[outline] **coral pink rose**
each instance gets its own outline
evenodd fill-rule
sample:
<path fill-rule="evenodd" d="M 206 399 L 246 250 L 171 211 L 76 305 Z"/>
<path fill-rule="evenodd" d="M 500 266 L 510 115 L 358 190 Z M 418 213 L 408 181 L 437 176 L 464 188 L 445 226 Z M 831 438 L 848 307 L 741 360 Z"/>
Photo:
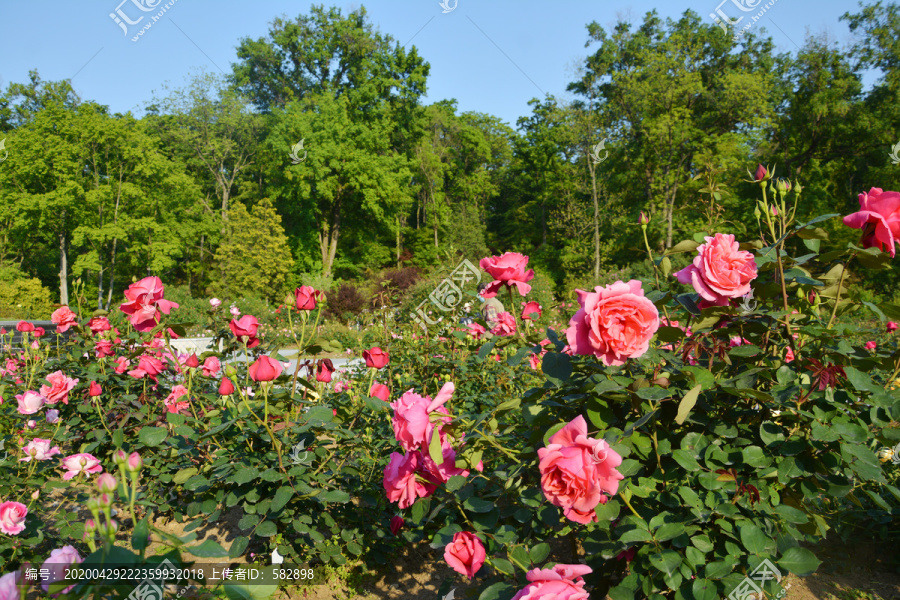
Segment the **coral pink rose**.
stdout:
<path fill-rule="evenodd" d="M 448 565 L 460 574 L 472 579 L 482 566 L 486 557 L 486 553 L 483 543 L 475 534 L 468 532 L 457 532 L 450 543 L 445 548 L 444 557 Z"/>
<path fill-rule="evenodd" d="M 272 381 L 282 374 L 284 367 L 282 363 L 273 359 L 269 356 L 263 355 L 258 358 L 255 362 L 250 365 L 249 370 L 250 377 L 253 381 L 260 382 L 265 382 Z"/>
<path fill-rule="evenodd" d="M 501 312 L 496 315 L 496 319 L 494 327 L 491 330 L 491 334 L 499 336 L 507 336 L 515 334 L 516 330 L 516 323 L 515 318 L 510 312 Z"/>
<path fill-rule="evenodd" d="M 207 377 L 213 377 L 217 375 L 221 369 L 221 365 L 220 361 L 217 357 L 213 356 L 209 356 L 204 360 L 202 368 L 202 374 Z"/>
<path fill-rule="evenodd" d="M 88 453 L 78 453 L 67 457 L 62 460 L 63 467 L 66 471 L 63 476 L 64 480 L 69 481 L 79 474 L 84 473 L 87 477 L 91 474 L 103 472 L 99 459 Z"/>
<path fill-rule="evenodd" d="M 406 392 L 396 401 L 390 405 L 394 412 L 392 423 L 396 438 L 405 451 L 410 452 L 418 449 L 429 443 L 435 424 L 431 422 L 430 415 L 434 412 L 448 413 L 443 405 L 453 394 L 455 387 L 452 382 L 447 382 L 441 389 L 433 401 L 430 397 L 423 397 L 415 393 L 411 389 Z M 445 422 L 449 422 L 449 418 L 444 418 Z"/>
<path fill-rule="evenodd" d="M 22 448 L 26 456 L 18 461 L 30 462 L 32 459 L 37 460 L 50 460 L 51 456 L 62 453 L 57 445 L 51 447 L 52 441 L 40 438 L 35 438 Z"/>
<path fill-rule="evenodd" d="M 89 321 L 88 325 L 92 332 L 92 334 L 96 336 L 98 334 L 112 329 L 110 322 L 106 316 L 97 316 L 99 317 L 94 317 Z"/>
<path fill-rule="evenodd" d="M 171 392 L 164 401 L 167 412 L 172 413 L 176 413 L 182 410 L 189 408 L 190 404 L 188 400 L 183 401 L 179 401 L 179 399 L 189 394 L 188 391 L 184 386 L 179 384 L 174 386 Z"/>
<path fill-rule="evenodd" d="M 844 217 L 843 221 L 846 226 L 863 230 L 862 237 L 862 244 L 864 248 L 877 247 L 883 251 L 888 251 L 893 258 L 896 252 L 895 245 L 900 239 L 900 193 L 891 191 L 886 192 L 881 189 L 872 187 L 869 192 L 859 194 L 860 211 Z"/>
<path fill-rule="evenodd" d="M 388 401 L 390 394 L 389 388 L 385 385 L 377 382 L 372 384 L 369 392 L 369 396 L 374 398 L 378 398 L 386 402 Z"/>
<path fill-rule="evenodd" d="M 260 341 L 257 337 L 259 323 L 257 319 L 250 315 L 246 315 L 238 319 L 234 319 L 228 324 L 232 332 L 238 339 L 246 342 L 249 349 L 259 345 Z"/>
<path fill-rule="evenodd" d="M 363 352 L 363 357 L 367 367 L 372 368 L 381 369 L 389 363 L 389 354 L 379 347 L 374 347 Z"/>
<path fill-rule="evenodd" d="M 626 359 L 640 357 L 647 351 L 651 339 L 659 327 L 659 314 L 653 303 L 645 297 L 640 281 L 632 280 L 627 283 L 619 281 L 605 287 L 597 286 L 594 292 L 576 290 L 581 307 L 572 318 L 566 333 L 569 346 L 574 354 L 585 355 L 594 354 L 607 365 L 623 365 Z"/>
<path fill-rule="evenodd" d="M 98 358 L 103 358 L 108 357 L 114 355 L 113 344 L 110 340 L 98 340 L 95 346 L 95 356 Z"/>
<path fill-rule="evenodd" d="M 539 303 L 535 301 L 530 301 L 525 303 L 520 317 L 524 320 L 535 320 L 540 319 L 542 312 L 541 307 Z"/>
<path fill-rule="evenodd" d="M 25 529 L 25 520 L 28 513 L 27 507 L 19 502 L 7 501 L 0 504 L 0 531 L 8 535 L 16 535 Z"/>
<path fill-rule="evenodd" d="M 55 582 L 67 579 L 66 575 L 71 565 L 81 563 L 83 559 L 72 545 L 67 545 L 59 549 L 54 549 L 42 566 L 40 570 L 49 572 L 49 579 L 43 579 L 41 586 L 44 592 L 48 592 L 50 585 Z M 66 594 L 75 587 L 74 583 L 60 591 L 61 594 Z"/>
<path fill-rule="evenodd" d="M 529 258 L 519 253 L 508 252 L 498 256 L 488 257 L 481 259 L 479 266 L 495 279 L 480 294 L 485 298 L 491 298 L 497 295 L 499 288 L 504 285 L 508 287 L 515 285 L 519 293 L 524 296 L 530 292 L 531 287 L 527 282 L 534 278 L 534 270 L 526 270 Z"/>
<path fill-rule="evenodd" d="M 116 373 L 121 374 L 126 372 L 130 367 L 130 361 L 123 356 L 119 356 L 114 361 L 117 365 L 115 368 Z"/>
<path fill-rule="evenodd" d="M 68 377 L 59 370 L 47 376 L 46 378 L 50 385 L 41 385 L 40 392 L 46 399 L 45 404 L 55 404 L 61 401 L 65 404 L 68 404 L 68 394 L 80 380 L 74 379 Z"/>
<path fill-rule="evenodd" d="M 532 582 L 515 595 L 511 600 L 588 600 L 589 595 L 584 589 L 584 581 L 582 576 L 591 573 L 592 569 L 584 565 L 575 565 L 557 564 L 551 569 L 534 569 L 526 573 L 526 579 Z"/>
<path fill-rule="evenodd" d="M 159 322 L 159 312 L 169 314 L 172 308 L 179 308 L 178 304 L 164 299 L 164 286 L 158 277 L 150 276 L 132 284 L 126 289 L 124 293 L 128 301 L 120 305 L 120 310 L 125 313 L 135 330 L 142 332 L 152 330 Z"/>
<path fill-rule="evenodd" d="M 90 397 L 99 397 L 102 393 L 102 389 L 100 385 L 94 381 L 90 381 L 88 393 Z"/>
<path fill-rule="evenodd" d="M 452 446 L 449 437 L 442 435 L 441 444 L 442 461 L 439 465 L 433 461 L 429 453 L 424 453 L 422 459 L 422 464 L 424 469 L 430 476 L 426 478 L 432 481 L 445 483 L 449 481 L 450 477 L 455 476 L 469 477 L 469 471 L 456 466 L 456 451 Z M 479 471 L 483 470 L 483 463 L 479 463 Z"/>
<path fill-rule="evenodd" d="M 157 358 L 147 354 L 139 356 L 138 363 L 138 367 L 128 372 L 129 375 L 137 379 L 141 379 L 146 376 L 150 378 L 155 382 L 157 381 L 157 376 L 165 370 L 165 366 L 163 362 Z"/>
<path fill-rule="evenodd" d="M 547 446 L 538 450 L 541 485 L 545 497 L 554 505 L 562 508 L 565 516 L 572 521 L 584 524 L 598 520 L 594 508 L 599 504 L 605 504 L 608 499 L 606 494 L 613 495 L 618 491 L 618 482 L 624 478 L 616 469 L 622 462 L 621 456 L 612 449 L 605 440 L 587 437 L 587 424 L 582 416 L 578 416 L 550 438 Z"/>
<path fill-rule="evenodd" d="M 422 461 L 421 453 L 413 452 L 405 455 L 395 452 L 390 455 L 389 464 L 385 467 L 383 485 L 386 491 L 387 497 L 390 502 L 398 502 L 399 508 L 404 509 L 409 507 L 420 497 L 428 497 L 435 491 L 437 486 L 433 483 L 417 478 Z"/>
<path fill-rule="evenodd" d="M 323 359 L 318 361 L 317 365 L 316 378 L 317 381 L 327 383 L 331 381 L 335 369 L 331 360 L 329 359 Z"/>
<path fill-rule="evenodd" d="M 57 325 L 56 331 L 62 333 L 66 331 L 77 324 L 77 315 L 67 306 L 63 306 L 51 313 L 51 322 Z"/>
<path fill-rule="evenodd" d="M 468 336 L 472 338 L 477 340 L 482 338 L 487 332 L 485 328 L 477 323 L 472 323 L 467 326 L 467 330 Z"/>
<path fill-rule="evenodd" d="M 37 412 L 43 407 L 46 402 L 46 398 L 36 391 L 28 390 L 22 394 L 14 396 L 18 402 L 18 411 L 20 414 L 27 415 L 33 414 Z"/>
<path fill-rule="evenodd" d="M 16 330 L 22 333 L 29 333 L 35 331 L 35 327 L 33 323 L 24 320 L 19 322 L 18 322 L 16 326 Z"/>
<path fill-rule="evenodd" d="M 871 351 L 876 349 L 877 345 L 875 341 L 869 341 L 865 343 L 865 347 L 866 349 Z"/>
<path fill-rule="evenodd" d="M 311 286 L 302 286 L 295 289 L 295 305 L 298 310 L 305 310 L 310 311 L 316 309 L 316 302 L 321 299 L 322 295 L 321 291 L 315 289 Z"/>
<path fill-rule="evenodd" d="M 698 254 L 690 265 L 675 274 L 679 282 L 692 285 L 700 297 L 713 305 L 727 306 L 730 299 L 744 296 L 751 291 L 750 282 L 757 278 L 757 267 L 752 252 L 741 251 L 733 235 L 716 233 L 714 237 L 705 237 L 706 243 L 697 248 Z"/>
<path fill-rule="evenodd" d="M 235 392 L 235 387 L 229 378 L 224 377 L 221 382 L 218 391 L 220 395 L 226 396 L 230 395 Z"/>

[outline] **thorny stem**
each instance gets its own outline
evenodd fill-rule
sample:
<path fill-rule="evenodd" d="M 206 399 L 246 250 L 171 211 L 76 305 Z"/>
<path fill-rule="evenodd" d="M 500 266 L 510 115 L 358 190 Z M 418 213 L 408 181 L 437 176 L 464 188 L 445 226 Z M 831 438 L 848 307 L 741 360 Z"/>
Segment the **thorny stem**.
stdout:
<path fill-rule="evenodd" d="M 835 301 L 826 329 L 831 329 L 835 318 L 838 306 L 840 301 L 840 297 L 848 265 L 856 255 L 854 252 L 842 268 L 841 275 L 835 297 Z"/>

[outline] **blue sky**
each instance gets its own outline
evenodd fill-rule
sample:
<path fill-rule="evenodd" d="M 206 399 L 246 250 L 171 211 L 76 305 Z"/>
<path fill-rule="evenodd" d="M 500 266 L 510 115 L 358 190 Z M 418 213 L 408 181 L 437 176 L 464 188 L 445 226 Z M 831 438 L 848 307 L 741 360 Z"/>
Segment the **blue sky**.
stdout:
<path fill-rule="evenodd" d="M 239 38 L 265 36 L 270 21 L 277 16 L 295 17 L 308 11 L 311 2 L 278 0 L 178 0 L 134 43 L 130 38 L 170 0 L 126 0 L 120 10 L 133 21 L 146 14 L 142 22 L 128 27 L 128 35 L 109 17 L 123 0 L 0 0 L 0 87 L 27 80 L 28 71 L 35 68 L 45 80 L 71 79 L 80 96 L 109 106 L 113 111 L 143 114 L 142 107 L 165 82 L 179 87 L 193 70 L 230 71 Z M 587 22 L 596 21 L 608 29 L 621 17 L 639 24 L 646 12 L 655 8 L 662 17 L 676 18 L 690 8 L 710 23 L 720 0 L 669 1 L 585 0 L 555 1 L 458 0 L 454 9 L 444 14 L 438 0 L 377 0 L 363 3 L 375 27 L 403 43 L 410 42 L 431 65 L 427 102 L 456 97 L 461 110 L 475 110 L 494 114 L 514 125 L 517 118 L 529 113 L 528 100 L 549 93 L 562 97 L 576 67 L 590 51 L 585 48 Z M 778 0 L 753 27 L 766 29 L 780 51 L 795 51 L 808 33 L 828 32 L 831 38 L 844 46 L 852 37 L 839 15 L 857 10 L 857 3 L 846 0 Z M 729 0 L 721 9 L 732 19 L 742 14 Z M 332 4 L 347 12 L 361 4 L 337 1 Z M 143 14 L 132 1 L 157 7 Z M 743 0 L 753 7 L 759 0 Z M 452 8 L 454 0 L 445 0 Z"/>

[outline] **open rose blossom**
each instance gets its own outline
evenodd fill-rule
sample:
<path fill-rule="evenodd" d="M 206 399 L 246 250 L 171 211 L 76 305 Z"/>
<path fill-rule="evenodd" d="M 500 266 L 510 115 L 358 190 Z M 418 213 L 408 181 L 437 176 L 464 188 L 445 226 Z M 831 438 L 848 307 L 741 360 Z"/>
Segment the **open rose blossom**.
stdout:
<path fill-rule="evenodd" d="M 62 333 L 66 331 L 77 324 L 77 315 L 67 306 L 63 306 L 51 313 L 51 322 L 57 325 L 56 331 Z"/>
<path fill-rule="evenodd" d="M 521 296 L 526 296 L 532 288 L 528 283 L 534 276 L 534 270 L 526 270 L 529 257 L 513 252 L 508 252 L 498 256 L 488 257 L 481 259 L 479 265 L 485 271 L 495 279 L 480 294 L 485 298 L 491 298 L 496 296 L 501 286 L 516 287 Z"/>
<path fill-rule="evenodd" d="M 632 280 L 627 283 L 619 281 L 604 287 L 596 286 L 594 292 L 576 290 L 581 307 L 570 320 L 570 325 L 566 332 L 568 343 L 574 353 L 580 355 L 595 354 L 605 365 L 623 365 L 626 359 L 640 357 L 649 349 L 649 343 L 659 326 L 659 314 L 653 303 L 645 297 L 640 281 Z"/>
<path fill-rule="evenodd" d="M 246 315 L 238 319 L 234 319 L 230 321 L 229 326 L 232 332 L 238 339 L 247 338 L 247 347 L 252 348 L 259 345 L 260 341 L 257 337 L 257 333 L 259 325 L 258 319 L 250 315 Z"/>
<path fill-rule="evenodd" d="M 8 535 L 16 535 L 25 529 L 25 519 L 28 513 L 27 507 L 19 502 L 7 501 L 0 504 L 0 531 Z"/>
<path fill-rule="evenodd" d="M 0 600 L 20 600 L 23 596 L 20 590 L 20 588 L 22 581 L 22 576 L 20 571 L 13 571 L 0 577 Z"/>
<path fill-rule="evenodd" d="M 33 323 L 27 321 L 21 320 L 23 321 L 18 322 L 16 326 L 16 330 L 22 333 L 29 333 L 35 331 L 35 327 Z"/>
<path fill-rule="evenodd" d="M 203 376 L 208 377 L 212 377 L 216 376 L 219 372 L 221 368 L 221 362 L 217 357 L 213 356 L 208 356 L 204 361 L 202 367 L 202 372 Z"/>
<path fill-rule="evenodd" d="M 618 482 L 624 478 L 616 469 L 622 462 L 621 456 L 612 449 L 605 440 L 587 437 L 587 425 L 585 419 L 580 415 L 549 438 L 548 446 L 538 449 L 541 486 L 545 497 L 554 505 L 562 508 L 565 517 L 573 521 L 584 524 L 598 520 L 594 508 L 599 504 L 605 504 L 608 499 L 607 494 L 612 495 L 618 492 Z"/>
<path fill-rule="evenodd" d="M 146 376 L 156 382 L 157 376 L 165 370 L 165 365 L 160 359 L 148 354 L 144 354 L 139 357 L 138 363 L 138 367 L 132 370 L 128 371 L 129 375 L 137 379 L 141 379 Z"/>
<path fill-rule="evenodd" d="M 455 533 L 453 539 L 445 548 L 444 557 L 448 565 L 460 574 L 472 579 L 482 566 L 486 557 L 486 553 L 483 543 L 475 534 L 463 531 Z"/>
<path fill-rule="evenodd" d="M 158 277 L 150 276 L 132 284 L 126 289 L 124 293 L 128 301 L 120 305 L 120 310 L 125 313 L 135 330 L 142 332 L 152 330 L 159 322 L 159 312 L 169 314 L 172 308 L 179 308 L 178 304 L 164 299 L 164 286 Z"/>
<path fill-rule="evenodd" d="M 534 569 L 526 573 L 526 579 L 531 583 L 517 593 L 511 600 L 588 600 L 589 594 L 583 589 L 585 583 L 582 577 L 592 572 L 591 568 L 584 565 L 575 565 L 557 564 L 551 569 Z"/>
<path fill-rule="evenodd" d="M 385 467 L 383 483 L 389 502 L 398 502 L 400 509 L 408 508 L 420 497 L 429 497 L 436 489 L 437 485 L 416 476 L 421 475 L 422 457 L 419 452 L 411 452 L 406 455 L 394 452 L 390 455 L 389 464 Z"/>
<path fill-rule="evenodd" d="M 372 368 L 381 369 L 389 363 L 389 354 L 379 347 L 374 347 L 369 350 L 363 351 L 363 357 L 367 367 Z"/>
<path fill-rule="evenodd" d="M 386 402 L 388 401 L 390 394 L 389 388 L 385 384 L 377 383 L 377 382 L 372 384 L 369 392 L 369 396 L 374 398 L 378 398 Z"/>
<path fill-rule="evenodd" d="M 525 303 L 520 317 L 524 320 L 535 320 L 540 319 L 542 312 L 541 307 L 539 303 L 535 301 L 530 301 Z"/>
<path fill-rule="evenodd" d="M 173 387 L 171 392 L 164 401 L 167 412 L 172 413 L 177 413 L 181 410 L 189 409 L 190 405 L 189 398 L 182 401 L 179 399 L 188 395 L 188 390 L 182 385 L 178 384 Z"/>
<path fill-rule="evenodd" d="M 322 298 L 322 292 L 313 288 L 312 286 L 302 286 L 295 289 L 295 305 L 298 310 L 303 310 L 310 311 L 316 309 L 316 303 Z"/>
<path fill-rule="evenodd" d="M 701 245 L 697 249 L 698 254 L 689 266 L 674 274 L 680 283 L 692 285 L 702 299 L 713 305 L 727 306 L 731 298 L 738 298 L 751 292 L 750 282 L 757 278 L 757 266 L 752 253 L 748 251 L 741 251 L 733 235 L 716 233 L 713 237 L 705 237 L 706 243 Z"/>
<path fill-rule="evenodd" d="M 269 356 L 263 355 L 258 358 L 255 362 L 250 365 L 249 370 L 250 377 L 253 381 L 260 382 L 267 382 L 275 379 L 280 376 L 284 368 L 282 363 L 273 359 Z"/>
<path fill-rule="evenodd" d="M 63 467 L 66 471 L 63 476 L 63 480 L 69 481 L 79 474 L 84 473 L 87 477 L 91 474 L 100 473 L 103 469 L 98 459 L 89 453 L 79 453 L 67 457 L 62 460 Z"/>
<path fill-rule="evenodd" d="M 467 332 L 468 336 L 476 340 L 480 339 L 488 332 L 485 328 L 477 323 L 470 323 L 467 327 Z"/>
<path fill-rule="evenodd" d="M 862 230 L 862 244 L 865 248 L 876 247 L 895 256 L 895 244 L 900 241 L 900 193 L 891 191 L 884 192 L 881 188 L 872 188 L 868 193 L 859 194 L 860 211 L 851 214 L 843 218 L 844 224 L 850 227 Z"/>
<path fill-rule="evenodd" d="M 432 412 L 440 412 L 447 414 L 447 409 L 442 405 L 451 397 L 455 390 L 455 385 L 451 382 L 445 383 L 433 401 L 430 397 L 422 397 L 411 389 L 406 392 L 396 401 L 390 405 L 394 412 L 392 423 L 396 438 L 405 451 L 410 452 L 423 447 L 428 444 L 435 426 L 430 417 Z M 442 419 L 449 423 L 449 417 Z"/>
<path fill-rule="evenodd" d="M 92 334 L 96 336 L 98 334 L 106 331 L 110 331 L 112 328 L 111 324 L 106 316 L 97 316 L 99 317 L 94 317 L 89 321 L 88 325 L 92 332 Z"/>
<path fill-rule="evenodd" d="M 498 336 L 507 336 L 515 334 L 516 330 L 516 321 L 514 316 L 510 313 L 505 311 L 497 314 L 496 317 L 496 324 L 491 330 L 491 334 Z"/>
<path fill-rule="evenodd" d="M 38 392 L 30 390 L 15 396 L 15 397 L 18 402 L 18 411 L 20 414 L 27 415 L 33 414 L 37 412 L 43 407 L 46 402 L 46 398 Z"/>
<path fill-rule="evenodd" d="M 23 447 L 25 457 L 18 460 L 20 461 L 29 462 L 33 459 L 36 460 L 50 460 L 52 456 L 62 453 L 57 445 L 51 447 L 52 441 L 40 438 L 35 438 Z"/>
<path fill-rule="evenodd" d="M 83 559 L 72 545 L 67 545 L 61 548 L 53 550 L 48 558 L 41 567 L 41 571 L 49 571 L 49 578 L 43 581 L 41 586 L 45 592 L 48 592 L 51 584 L 58 581 L 62 581 L 66 579 L 66 574 L 71 565 L 81 563 Z M 75 587 L 75 583 L 65 588 L 60 593 L 65 594 Z"/>
<path fill-rule="evenodd" d="M 80 380 L 74 379 L 68 377 L 60 371 L 49 374 L 46 378 L 50 385 L 41 385 L 40 392 L 45 398 L 45 404 L 55 404 L 61 401 L 65 404 L 68 404 L 68 394 Z"/>

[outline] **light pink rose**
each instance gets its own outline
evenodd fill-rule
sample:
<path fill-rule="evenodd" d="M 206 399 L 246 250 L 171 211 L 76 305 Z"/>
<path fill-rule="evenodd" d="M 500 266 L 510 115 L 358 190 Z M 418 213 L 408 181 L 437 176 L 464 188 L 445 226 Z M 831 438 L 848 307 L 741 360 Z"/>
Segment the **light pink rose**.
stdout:
<path fill-rule="evenodd" d="M 81 563 L 83 559 L 72 545 L 67 545 L 63 547 L 52 551 L 49 557 L 41 567 L 49 571 L 49 579 L 43 580 L 42 587 L 44 592 L 48 592 L 49 588 L 52 583 L 66 579 L 66 573 L 71 565 Z M 60 593 L 65 594 L 72 590 L 76 586 L 74 584 L 63 589 Z"/>
<path fill-rule="evenodd" d="M 68 404 L 68 394 L 80 380 L 74 379 L 68 377 L 59 370 L 47 376 L 46 378 L 50 385 L 41 385 L 40 392 L 46 399 L 45 404 L 55 404 L 61 401 L 65 404 Z"/>
<path fill-rule="evenodd" d="M 418 479 L 417 474 L 421 475 L 422 455 L 418 452 L 411 452 L 405 455 L 395 452 L 390 455 L 389 464 L 385 467 L 383 483 L 389 502 L 398 502 L 400 509 L 408 508 L 420 497 L 430 496 L 437 488 L 436 484 Z"/>
<path fill-rule="evenodd" d="M 444 557 L 448 565 L 457 572 L 471 579 L 483 565 L 486 557 L 486 553 L 483 543 L 475 534 L 468 532 L 457 532 L 450 543 L 445 548 Z"/>
<path fill-rule="evenodd" d="M 129 301 L 120 305 L 120 310 L 127 315 L 133 327 L 138 331 L 142 332 L 152 330 L 159 322 L 159 316 L 158 311 L 168 315 L 173 308 L 179 308 L 178 304 L 164 299 L 164 286 L 158 277 L 150 276 L 132 284 L 123 292 Z"/>
<path fill-rule="evenodd" d="M 396 401 L 390 405 L 394 412 L 392 423 L 396 438 L 405 451 L 409 452 L 420 448 L 428 444 L 435 426 L 430 420 L 431 413 L 436 412 L 448 413 L 447 409 L 442 406 L 453 394 L 455 387 L 452 382 L 447 382 L 441 389 L 433 401 L 430 397 L 423 397 L 415 393 L 411 389 L 406 392 Z M 449 418 L 444 418 L 445 422 L 449 422 Z"/>
<path fill-rule="evenodd" d="M 592 572 L 592 569 L 584 565 L 573 565 L 557 564 L 551 569 L 534 569 L 526 573 L 526 579 L 531 583 L 517 593 L 511 600 L 588 600 L 589 595 L 584 589 L 584 581 L 582 576 Z"/>
<path fill-rule="evenodd" d="M 844 217 L 843 221 L 845 225 L 853 228 L 862 229 L 862 244 L 864 248 L 877 247 L 883 251 L 889 251 L 893 258 L 896 252 L 895 245 L 900 239 L 900 193 L 891 191 L 886 192 L 881 189 L 872 187 L 869 192 L 859 194 L 860 211 Z"/>
<path fill-rule="evenodd" d="M 91 474 L 100 473 L 103 469 L 98 459 L 89 453 L 79 453 L 64 458 L 62 462 L 66 472 L 62 478 L 67 481 L 72 479 L 79 474 L 84 472 L 87 477 Z"/>
<path fill-rule="evenodd" d="M 46 398 L 36 391 L 30 390 L 15 396 L 18 402 L 18 411 L 20 414 L 27 415 L 33 414 L 39 411 L 46 402 Z"/>
<path fill-rule="evenodd" d="M 20 588 L 21 580 L 20 571 L 15 571 L 0 577 L 0 600 L 20 600 L 22 596 Z"/>
<path fill-rule="evenodd" d="M 741 251 L 733 235 L 716 233 L 713 237 L 705 237 L 706 243 L 701 245 L 697 249 L 698 254 L 690 265 L 675 274 L 679 282 L 692 285 L 701 298 L 714 305 L 727 306 L 730 299 L 744 296 L 751 291 L 750 282 L 757 278 L 757 267 L 752 252 Z"/>
<path fill-rule="evenodd" d="M 202 368 L 202 374 L 207 377 L 215 377 L 219 372 L 221 368 L 221 364 L 218 358 L 214 356 L 209 356 L 204 360 Z"/>
<path fill-rule="evenodd" d="M 214 309 L 218 308 L 221 304 L 221 300 L 217 298 L 212 298 L 208 301 L 213 309 Z"/>
<path fill-rule="evenodd" d="M 491 330 L 491 334 L 499 336 L 507 336 L 515 334 L 516 330 L 516 323 L 515 318 L 510 312 L 501 312 L 496 315 L 496 325 Z"/>
<path fill-rule="evenodd" d="M 529 257 L 513 252 L 508 252 L 498 256 L 488 257 L 481 259 L 479 266 L 495 279 L 480 294 L 485 298 L 491 298 L 497 295 L 499 288 L 503 286 L 511 287 L 515 285 L 520 295 L 525 296 L 530 292 L 531 287 L 528 283 L 534 276 L 534 270 L 526 270 Z"/>
<path fill-rule="evenodd" d="M 618 482 L 624 478 L 616 469 L 622 462 L 621 456 L 612 449 L 605 440 L 587 437 L 587 423 L 581 415 L 550 437 L 548 446 L 538 449 L 541 486 L 545 497 L 554 505 L 562 508 L 565 516 L 572 521 L 584 524 L 598 520 L 594 508 L 599 504 L 605 504 L 608 499 L 606 494 L 613 495 L 618 491 Z"/>
<path fill-rule="evenodd" d="M 11 501 L 7 501 L 0 504 L 0 531 L 8 535 L 16 535 L 25 529 L 25 520 L 28 513 L 28 509 L 25 505 L 18 502 Z"/>
<path fill-rule="evenodd" d="M 181 410 L 189 408 L 190 405 L 188 401 L 179 401 L 179 399 L 187 395 L 188 391 L 184 386 L 179 384 L 173 387 L 171 392 L 164 401 L 164 405 L 166 406 L 167 412 L 176 413 Z"/>
<path fill-rule="evenodd" d="M 61 452 L 58 446 L 51 447 L 52 441 L 40 438 L 35 438 L 23 447 L 25 457 L 18 460 L 22 461 L 29 462 L 33 459 L 38 460 L 50 460 L 51 457 Z"/>
<path fill-rule="evenodd" d="M 51 313 L 51 322 L 57 325 L 56 331 L 62 333 L 66 331 L 71 327 L 77 325 L 77 315 L 67 306 L 63 306 Z"/>
<path fill-rule="evenodd" d="M 627 283 L 619 281 L 605 287 L 597 286 L 594 292 L 576 290 L 581 307 L 572 318 L 566 333 L 569 346 L 575 354 L 584 355 L 595 354 L 605 365 L 623 365 L 626 359 L 640 357 L 648 350 L 650 341 L 659 326 L 659 314 L 653 303 L 645 297 L 640 281 L 632 280 Z"/>

